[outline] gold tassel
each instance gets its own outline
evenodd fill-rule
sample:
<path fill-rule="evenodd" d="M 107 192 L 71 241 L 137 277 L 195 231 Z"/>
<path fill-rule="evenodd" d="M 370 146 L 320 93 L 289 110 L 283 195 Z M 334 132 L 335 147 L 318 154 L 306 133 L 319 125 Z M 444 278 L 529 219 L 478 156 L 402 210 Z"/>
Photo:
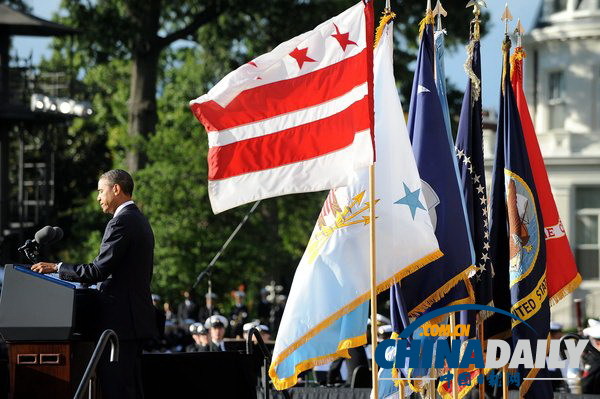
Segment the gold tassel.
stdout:
<path fill-rule="evenodd" d="M 433 14 L 431 10 L 428 10 L 424 18 L 420 21 L 419 26 L 419 31 L 420 37 L 421 37 L 426 25 L 434 25 L 435 21 L 434 20 Z"/>
<path fill-rule="evenodd" d="M 467 58 L 464 65 L 464 69 L 471 82 L 472 97 L 471 100 L 471 106 L 480 98 L 481 90 L 481 81 L 474 72 L 472 68 L 472 64 L 474 53 L 475 41 L 471 40 L 467 47 Z"/>
<path fill-rule="evenodd" d="M 508 34 L 502 44 L 503 58 L 502 80 L 501 84 L 502 92 L 503 95 L 505 95 L 505 83 L 506 75 L 508 71 L 506 71 L 506 65 L 510 51 L 511 47 L 511 41 L 509 37 L 508 38 Z"/>
<path fill-rule="evenodd" d="M 520 61 L 524 59 L 527 55 L 525 51 L 522 47 L 515 47 L 515 52 L 511 55 L 510 59 L 511 71 L 511 80 L 513 76 L 515 69 L 515 65 L 516 61 Z"/>
<path fill-rule="evenodd" d="M 383 33 L 383 31 L 386 25 L 397 16 L 396 15 L 395 13 L 389 10 L 385 10 L 382 15 L 380 19 L 379 25 L 376 30 L 375 40 L 374 47 L 377 47 L 377 45 Z"/>

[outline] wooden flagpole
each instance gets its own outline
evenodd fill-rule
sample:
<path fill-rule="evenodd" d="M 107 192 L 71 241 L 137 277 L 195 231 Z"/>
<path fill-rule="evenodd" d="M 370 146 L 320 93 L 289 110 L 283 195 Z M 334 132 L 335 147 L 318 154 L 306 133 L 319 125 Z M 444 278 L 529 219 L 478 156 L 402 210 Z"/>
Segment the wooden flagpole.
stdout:
<path fill-rule="evenodd" d="M 458 369 L 453 369 L 452 390 L 452 395 L 453 399 L 458 399 L 458 374 L 457 376 Z M 450 329 L 453 334 L 456 328 L 456 321 L 455 314 L 453 311 L 450 315 Z M 452 336 L 450 338 L 451 340 L 450 342 L 452 346 Z"/>
<path fill-rule="evenodd" d="M 502 381 L 503 395 L 503 399 L 508 399 L 509 395 L 508 384 L 508 380 L 507 376 L 508 372 L 508 365 L 504 365 L 502 371 Z"/>
<path fill-rule="evenodd" d="M 480 341 L 481 345 L 482 353 L 485 353 L 484 348 L 484 322 L 482 319 L 480 313 L 477 316 L 477 329 L 478 337 Z M 480 383 L 478 387 L 479 391 L 479 398 L 484 399 L 485 397 L 485 373 L 484 369 L 479 369 L 479 373 L 483 376 L 483 383 Z"/>
<path fill-rule="evenodd" d="M 375 354 L 377 342 L 377 295 L 376 272 L 376 256 L 375 223 L 376 219 L 375 212 L 375 166 L 374 164 L 369 167 L 369 179 L 370 223 L 370 279 L 371 301 L 371 333 L 372 361 L 372 368 L 373 398 L 378 399 L 378 368 L 375 359 Z"/>

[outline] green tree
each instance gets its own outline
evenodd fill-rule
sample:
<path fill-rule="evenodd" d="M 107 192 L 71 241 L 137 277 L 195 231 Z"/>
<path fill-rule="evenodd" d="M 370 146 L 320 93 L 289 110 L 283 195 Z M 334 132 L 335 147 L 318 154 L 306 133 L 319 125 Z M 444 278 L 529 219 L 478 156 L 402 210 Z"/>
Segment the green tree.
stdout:
<path fill-rule="evenodd" d="M 356 3 L 348 0 L 289 0 L 274 2 L 247 0 L 163 3 L 155 0 L 149 5 L 123 0 L 105 0 L 84 3 L 76 0 L 63 0 L 63 16 L 58 21 L 82 29 L 83 33 L 74 42 L 72 63 L 81 79 L 82 91 L 93 97 L 94 116 L 73 126 L 70 134 L 87 156 L 94 150 L 101 154 L 109 154 L 114 166 L 124 166 L 132 149 L 143 152 L 147 162 L 136 174 L 135 198 L 152 223 L 156 238 L 154 290 L 169 299 L 175 299 L 179 291 L 190 287 L 196 276 L 208 263 L 237 224 L 250 205 L 213 215 L 208 201 L 206 156 L 207 144 L 202 127 L 189 111 L 188 101 L 205 92 L 228 72 L 286 40 L 311 28 Z M 325 194 L 315 193 L 282 197 L 264 201 L 218 262 L 212 281 L 216 292 L 224 293 L 244 282 L 252 295 L 270 278 L 289 284 L 312 229 Z M 424 4 L 402 2 L 395 22 L 396 50 L 396 75 L 401 92 L 406 94 L 410 89 L 412 78 L 411 66 L 416 54 L 419 19 L 423 16 Z M 91 196 L 81 194 L 76 207 L 62 212 L 73 221 L 72 234 L 85 236 L 85 229 L 96 231 L 84 247 L 73 244 L 64 253 L 65 257 L 91 257 L 96 252 L 103 220 Z M 467 41 L 470 12 L 461 5 L 448 6 L 449 18 L 444 22 L 449 32 L 447 42 L 450 47 Z M 48 62 L 57 68 L 68 59 L 69 43 L 62 39 L 55 41 L 55 56 Z M 92 190 L 102 163 L 94 163 L 95 173 L 86 172 L 86 181 L 69 180 Z M 172 36 L 166 32 L 181 32 L 178 37 L 194 39 L 170 45 L 163 40 Z M 132 130 L 132 114 L 144 120 L 138 125 L 148 128 Z M 213 15 L 198 26 L 198 14 Z M 98 141 L 97 146 L 89 146 L 93 133 Z M 142 132 L 143 140 L 130 139 Z M 144 18 L 154 18 L 144 28 Z M 131 106 L 143 105 L 135 114 Z M 144 68 L 149 68 L 148 76 L 144 77 Z M 205 291 L 205 281 L 199 291 Z"/>

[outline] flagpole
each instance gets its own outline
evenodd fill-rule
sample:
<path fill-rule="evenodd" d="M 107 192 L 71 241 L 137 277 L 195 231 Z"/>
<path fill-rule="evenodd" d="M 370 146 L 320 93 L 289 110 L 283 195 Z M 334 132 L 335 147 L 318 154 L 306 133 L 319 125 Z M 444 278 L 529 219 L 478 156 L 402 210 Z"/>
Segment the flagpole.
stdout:
<path fill-rule="evenodd" d="M 508 399 L 509 395 L 508 389 L 507 376 L 508 367 L 509 366 L 505 365 L 502 370 L 502 379 L 503 395 L 503 399 Z"/>
<path fill-rule="evenodd" d="M 377 300 L 376 277 L 376 255 L 375 224 L 376 217 L 375 214 L 375 166 L 374 164 L 369 167 L 369 179 L 370 223 L 370 272 L 371 294 L 371 326 L 372 366 L 373 397 L 378 399 L 378 368 L 375 359 L 375 354 L 377 342 Z"/>
<path fill-rule="evenodd" d="M 453 371 L 452 376 L 453 374 L 452 383 L 452 395 L 453 399 L 458 399 L 458 377 L 457 375 L 458 369 L 453 369 Z M 456 321 L 455 314 L 453 311 L 450 315 L 450 330 L 452 334 L 455 332 L 456 326 Z M 452 336 L 451 339 L 451 347 L 452 345 Z"/>
<path fill-rule="evenodd" d="M 506 69 L 507 58 L 509 57 L 510 45 L 510 39 L 508 33 L 508 27 L 509 21 L 513 21 L 513 17 L 509 9 L 507 1 L 505 9 L 501 19 L 505 24 L 505 39 L 502 46 L 503 52 L 503 68 L 502 81 L 501 85 L 503 94 L 506 95 L 505 90 L 507 90 L 505 77 L 507 73 L 510 74 Z M 507 375 L 508 367 L 509 366 L 505 365 L 502 370 L 502 379 L 503 399 L 508 399 L 508 380 Z"/>
<path fill-rule="evenodd" d="M 478 336 L 481 345 L 482 353 L 485 353 L 484 348 L 484 322 L 480 314 L 477 314 L 477 323 L 478 329 L 477 327 Z M 483 368 L 479 370 L 479 374 L 483 376 L 483 383 L 480 383 L 478 387 L 479 391 L 479 396 L 481 399 L 485 398 L 485 371 Z"/>

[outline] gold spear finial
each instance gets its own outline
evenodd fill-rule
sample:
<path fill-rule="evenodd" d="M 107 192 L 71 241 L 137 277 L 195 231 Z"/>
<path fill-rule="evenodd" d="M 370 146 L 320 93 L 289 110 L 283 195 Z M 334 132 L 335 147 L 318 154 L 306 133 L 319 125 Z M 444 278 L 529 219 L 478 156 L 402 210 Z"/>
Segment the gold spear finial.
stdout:
<path fill-rule="evenodd" d="M 505 10 L 501 18 L 501 20 L 505 22 L 505 35 L 508 35 L 508 23 L 513 20 L 513 17 L 509 9 L 508 4 L 509 3 L 506 3 L 505 8 Z"/>
<path fill-rule="evenodd" d="M 481 7 L 482 8 L 487 8 L 487 5 L 484 0 L 470 0 L 466 6 L 466 8 L 470 7 L 474 7 L 474 9 L 473 13 L 476 14 L 480 14 Z"/>
<path fill-rule="evenodd" d="M 522 47 L 522 36 L 524 35 L 525 31 L 519 17 L 514 33 L 517 37 L 517 45 L 518 47 Z"/>
<path fill-rule="evenodd" d="M 471 0 L 467 3 L 466 8 L 473 7 L 474 20 L 470 21 L 473 26 L 473 40 L 480 40 L 480 22 L 481 8 L 487 8 L 487 5 L 484 0 Z"/>
<path fill-rule="evenodd" d="M 433 16 L 436 17 L 437 15 L 437 30 L 440 31 L 442 30 L 442 26 L 441 19 L 442 16 L 446 17 L 447 16 L 447 12 L 443 7 L 440 0 L 437 0 L 436 6 L 433 10 Z"/>

